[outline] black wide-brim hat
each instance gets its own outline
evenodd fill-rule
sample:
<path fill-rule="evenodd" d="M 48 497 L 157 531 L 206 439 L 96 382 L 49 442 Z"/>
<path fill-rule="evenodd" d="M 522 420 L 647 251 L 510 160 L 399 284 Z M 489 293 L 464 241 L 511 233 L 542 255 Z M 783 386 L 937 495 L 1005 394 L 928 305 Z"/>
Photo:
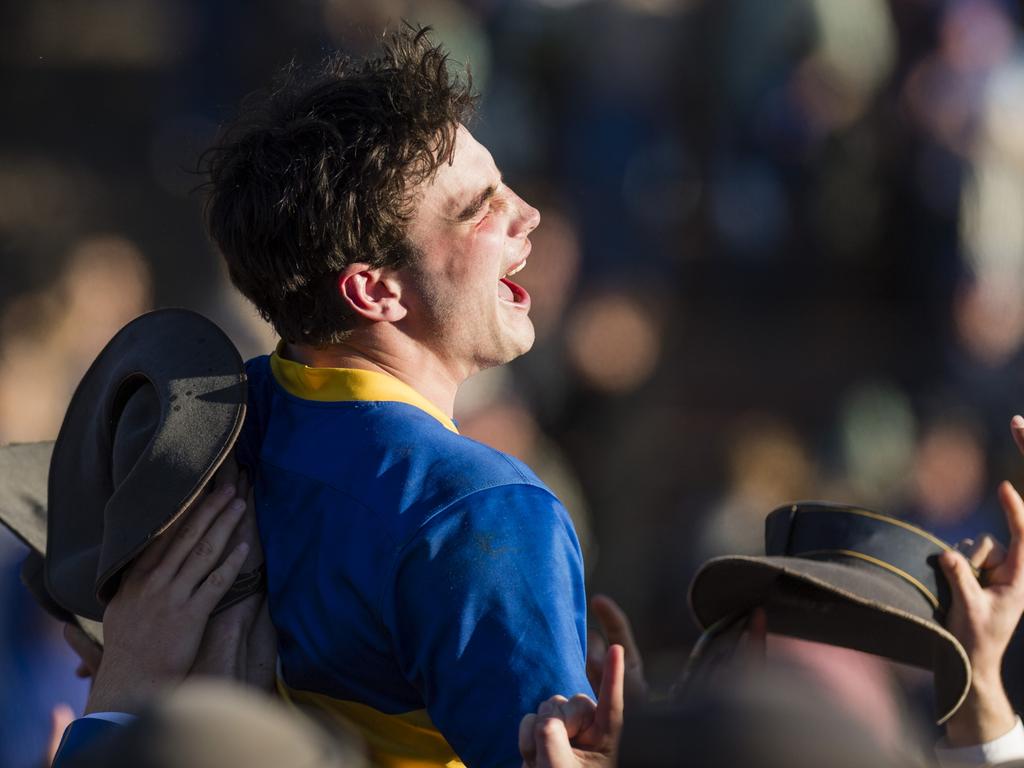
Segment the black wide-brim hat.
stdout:
<path fill-rule="evenodd" d="M 962 645 L 942 625 L 951 603 L 951 594 L 937 557 L 950 546 L 924 530 L 900 520 L 865 509 L 825 503 L 798 503 L 778 508 L 766 518 L 766 556 L 723 556 L 704 563 L 691 582 L 689 596 L 691 610 L 704 631 L 763 606 L 770 632 L 853 649 L 932 671 L 935 677 L 935 697 L 939 723 L 945 722 L 963 702 L 971 683 L 971 666 Z"/>
<path fill-rule="evenodd" d="M 49 472 L 45 576 L 47 592 L 67 611 L 100 622 L 106 603 L 116 590 L 119 572 L 154 538 L 174 522 L 200 494 L 233 447 L 245 418 L 246 378 L 241 357 L 225 333 L 202 315 L 183 309 L 162 309 L 140 316 L 122 328 L 104 348 L 84 376 L 72 398 L 53 449 Z"/>

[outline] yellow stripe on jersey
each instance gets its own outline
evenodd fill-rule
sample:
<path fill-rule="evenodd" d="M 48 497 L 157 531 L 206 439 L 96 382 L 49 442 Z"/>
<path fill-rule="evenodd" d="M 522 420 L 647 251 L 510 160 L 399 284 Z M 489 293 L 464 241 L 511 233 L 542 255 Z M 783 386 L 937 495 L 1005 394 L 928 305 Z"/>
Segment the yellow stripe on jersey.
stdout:
<path fill-rule="evenodd" d="M 397 378 L 380 372 L 347 368 L 315 368 L 280 357 L 281 345 L 270 357 L 270 366 L 275 379 L 289 393 L 300 398 L 323 402 L 354 401 L 371 401 L 402 402 L 416 407 L 432 416 L 452 432 L 458 432 L 453 420 L 420 393 Z"/>
<path fill-rule="evenodd" d="M 393 715 L 383 713 L 369 706 L 350 701 L 338 700 L 323 694 L 289 688 L 281 679 L 277 677 L 277 690 L 285 700 L 300 708 L 312 708 L 321 712 L 342 728 L 355 729 L 364 739 L 368 748 L 371 764 L 380 768 L 466 768 L 430 719 L 425 709 Z"/>

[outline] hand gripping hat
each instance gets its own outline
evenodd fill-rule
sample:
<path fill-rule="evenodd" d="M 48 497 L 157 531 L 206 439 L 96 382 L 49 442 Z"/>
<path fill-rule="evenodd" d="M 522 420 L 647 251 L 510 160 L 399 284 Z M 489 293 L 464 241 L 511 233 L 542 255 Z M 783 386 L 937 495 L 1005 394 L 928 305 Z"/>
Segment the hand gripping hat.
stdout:
<path fill-rule="evenodd" d="M 951 592 L 936 558 L 950 546 L 920 528 L 882 514 L 853 507 L 824 503 L 797 503 L 777 509 L 766 518 L 766 556 L 727 556 L 711 559 L 700 568 L 690 586 L 690 606 L 700 627 L 710 632 L 759 606 L 765 609 L 771 632 L 871 653 L 935 672 L 938 723 L 945 722 L 963 702 L 971 682 L 970 663 L 962 646 L 942 624 L 951 603 Z"/>
<path fill-rule="evenodd" d="M 59 605 L 75 614 L 100 622 L 106 603 L 117 589 L 119 573 L 152 539 L 170 526 L 198 496 L 232 449 L 244 420 L 246 395 L 244 366 L 234 345 L 216 325 L 199 314 L 181 309 L 162 309 L 140 316 L 121 329 L 101 352 L 78 385 L 53 448 L 49 469 L 45 575 L 46 590 Z"/>

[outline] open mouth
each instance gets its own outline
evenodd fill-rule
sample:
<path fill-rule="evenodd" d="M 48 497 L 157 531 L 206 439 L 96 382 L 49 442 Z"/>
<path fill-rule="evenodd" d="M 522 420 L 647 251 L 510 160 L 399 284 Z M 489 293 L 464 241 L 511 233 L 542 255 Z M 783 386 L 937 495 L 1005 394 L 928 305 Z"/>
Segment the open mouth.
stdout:
<path fill-rule="evenodd" d="M 498 297 L 503 301 L 521 308 L 529 309 L 530 297 L 527 291 L 521 286 L 509 279 L 509 278 L 522 270 L 526 265 L 527 258 L 525 256 L 521 261 L 512 266 L 506 274 L 499 280 L 498 289 Z"/>

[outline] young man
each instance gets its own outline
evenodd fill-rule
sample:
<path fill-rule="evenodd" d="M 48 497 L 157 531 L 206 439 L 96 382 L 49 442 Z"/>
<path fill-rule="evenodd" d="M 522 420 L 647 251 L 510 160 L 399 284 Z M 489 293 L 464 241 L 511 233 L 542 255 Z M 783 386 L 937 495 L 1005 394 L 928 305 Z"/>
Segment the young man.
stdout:
<path fill-rule="evenodd" d="M 280 638 L 280 689 L 285 696 L 353 722 L 363 731 L 375 761 L 383 765 L 519 765 L 516 735 L 519 719 L 553 693 L 590 691 L 585 672 L 585 601 L 580 548 L 562 503 L 521 462 L 459 435 L 451 414 L 458 387 L 472 374 L 518 357 L 533 345 L 529 295 L 508 278 L 526 265 L 539 213 L 509 189 L 490 154 L 462 124 L 473 105 L 469 86 L 450 77 L 446 55 L 422 33 L 403 32 L 388 38 L 379 58 L 357 63 L 336 59 L 309 80 L 290 79 L 243 112 L 210 154 L 209 229 L 227 262 L 232 280 L 282 336 L 276 353 L 248 362 L 250 409 L 238 453 L 255 473 L 257 515 L 266 555 L 271 613 Z"/>

